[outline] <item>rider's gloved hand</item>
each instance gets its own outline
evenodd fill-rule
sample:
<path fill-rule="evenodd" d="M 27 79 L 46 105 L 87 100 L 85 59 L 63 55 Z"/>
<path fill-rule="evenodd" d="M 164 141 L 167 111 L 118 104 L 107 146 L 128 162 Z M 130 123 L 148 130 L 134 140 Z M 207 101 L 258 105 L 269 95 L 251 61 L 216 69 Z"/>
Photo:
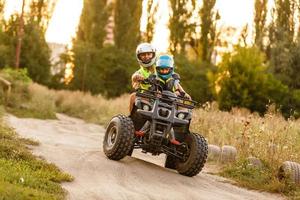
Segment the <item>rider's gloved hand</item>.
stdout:
<path fill-rule="evenodd" d="M 186 98 L 190 100 L 191 100 L 191 96 L 187 93 L 185 93 L 184 98 Z"/>
<path fill-rule="evenodd" d="M 144 80 L 145 78 L 141 75 L 137 74 L 133 76 L 132 79 L 134 82 L 139 82 Z"/>
<path fill-rule="evenodd" d="M 177 96 L 185 98 L 191 100 L 191 96 L 185 92 L 177 90 L 176 89 L 175 93 Z"/>

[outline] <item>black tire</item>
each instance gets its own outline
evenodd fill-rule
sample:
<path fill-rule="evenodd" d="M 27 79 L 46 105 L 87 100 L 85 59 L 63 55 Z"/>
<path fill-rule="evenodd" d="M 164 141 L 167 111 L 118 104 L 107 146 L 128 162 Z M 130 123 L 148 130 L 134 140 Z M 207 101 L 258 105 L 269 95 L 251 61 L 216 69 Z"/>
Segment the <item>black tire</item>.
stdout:
<path fill-rule="evenodd" d="M 197 175 L 202 169 L 207 159 L 208 151 L 208 145 L 206 139 L 202 136 L 198 134 L 192 133 L 186 135 L 185 139 L 185 143 L 188 145 L 189 153 L 188 157 L 185 162 L 178 162 L 177 165 L 177 170 L 180 174 L 191 177 Z"/>
<path fill-rule="evenodd" d="M 171 155 L 166 155 L 165 166 L 165 168 L 174 169 L 176 169 L 177 160 L 176 157 L 175 157 Z"/>
<path fill-rule="evenodd" d="M 280 167 L 278 172 L 278 176 L 279 180 L 289 179 L 292 183 L 299 185 L 300 185 L 300 164 L 295 162 L 289 161 L 285 161 Z"/>
<path fill-rule="evenodd" d="M 123 115 L 119 115 L 112 118 L 107 127 L 103 143 L 103 150 L 106 156 L 110 159 L 115 160 L 119 160 L 123 158 L 130 153 L 130 152 L 133 147 L 134 130 L 134 126 L 132 120 L 128 117 Z"/>
<path fill-rule="evenodd" d="M 133 150 L 134 150 L 133 145 L 132 147 L 127 155 L 128 156 L 132 156 Z"/>

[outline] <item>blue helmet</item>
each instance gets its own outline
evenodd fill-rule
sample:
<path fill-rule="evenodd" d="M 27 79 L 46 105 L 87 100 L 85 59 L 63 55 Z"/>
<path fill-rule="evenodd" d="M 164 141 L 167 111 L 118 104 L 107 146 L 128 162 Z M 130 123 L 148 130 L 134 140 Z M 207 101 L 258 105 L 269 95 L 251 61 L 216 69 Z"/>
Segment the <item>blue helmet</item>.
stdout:
<path fill-rule="evenodd" d="M 174 69 L 174 61 L 172 56 L 168 55 L 162 55 L 160 56 L 159 56 L 156 62 L 156 70 L 158 77 L 163 78 L 161 79 L 166 80 L 172 76 Z"/>

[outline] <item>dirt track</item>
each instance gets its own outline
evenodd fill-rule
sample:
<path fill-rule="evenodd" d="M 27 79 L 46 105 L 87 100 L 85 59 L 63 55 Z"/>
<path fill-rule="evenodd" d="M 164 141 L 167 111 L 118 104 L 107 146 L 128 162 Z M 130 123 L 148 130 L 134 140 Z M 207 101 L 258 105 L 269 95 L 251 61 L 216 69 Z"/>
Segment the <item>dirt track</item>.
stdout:
<path fill-rule="evenodd" d="M 104 128 L 94 124 L 87 124 L 81 120 L 68 117 L 64 115 L 58 114 L 58 120 L 19 119 L 13 116 L 8 116 L 7 121 L 22 137 L 29 138 L 40 141 L 41 144 L 33 149 L 34 154 L 41 156 L 54 163 L 63 170 L 73 175 L 76 179 L 71 183 L 66 183 L 62 185 L 69 193 L 69 199 L 84 200 L 117 200 L 121 199 L 136 200 L 159 200 L 166 199 L 179 200 L 183 199 L 192 200 L 208 199 L 206 200 L 260 199 L 268 200 L 283 199 L 280 195 L 251 191 L 231 185 L 225 179 L 205 173 L 208 169 L 206 169 L 198 175 L 192 178 L 182 176 L 174 171 L 163 168 L 164 157 L 155 157 L 138 152 L 134 152 L 133 157 L 127 157 L 119 162 L 108 160 L 105 156 L 102 150 L 102 144 L 104 133 Z"/>

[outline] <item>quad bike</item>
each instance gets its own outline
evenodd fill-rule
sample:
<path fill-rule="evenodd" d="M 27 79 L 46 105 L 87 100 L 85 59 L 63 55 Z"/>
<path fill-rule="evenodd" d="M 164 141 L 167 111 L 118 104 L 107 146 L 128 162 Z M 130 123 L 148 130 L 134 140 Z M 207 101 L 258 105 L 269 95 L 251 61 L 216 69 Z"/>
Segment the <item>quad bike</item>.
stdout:
<path fill-rule="evenodd" d="M 145 153 L 152 153 L 152 155 L 158 155 L 162 153 L 166 154 L 165 168 L 176 169 L 180 174 L 191 177 L 197 175 L 202 169 L 206 161 L 208 152 L 208 147 L 207 142 L 203 136 L 189 131 L 190 122 L 192 117 L 192 110 L 195 106 L 197 102 L 180 97 L 177 97 L 174 93 L 167 91 L 139 90 L 136 94 L 136 98 L 134 107 L 131 112 L 130 116 L 118 115 L 112 118 L 107 127 L 103 143 L 103 149 L 106 156 L 110 159 L 115 160 L 119 160 L 127 156 L 131 156 L 133 149 L 141 149 Z M 155 85 L 155 81 L 146 78 L 145 82 Z M 145 124 L 148 124 L 148 128 L 145 129 Z M 142 129 L 146 131 L 140 131 Z"/>

